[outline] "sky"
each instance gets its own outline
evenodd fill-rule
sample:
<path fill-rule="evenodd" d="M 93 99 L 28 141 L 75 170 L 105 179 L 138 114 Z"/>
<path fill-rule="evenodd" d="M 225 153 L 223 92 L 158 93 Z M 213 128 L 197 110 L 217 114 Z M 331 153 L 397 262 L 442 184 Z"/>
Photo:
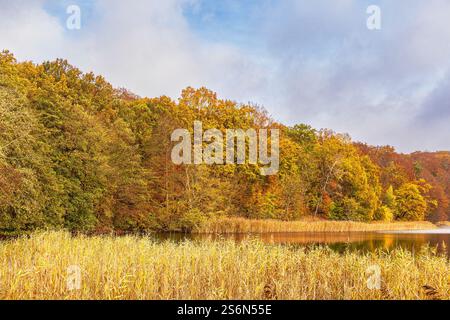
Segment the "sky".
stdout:
<path fill-rule="evenodd" d="M 328 128 L 351 135 L 354 140 L 376 145 L 391 145 L 401 152 L 450 150 L 450 0 L 410 0 L 406 1 L 376 0 L 164 0 L 13 0 L 0 0 L 0 50 L 8 49 L 21 61 L 30 60 L 37 63 L 63 57 L 83 71 L 101 74 L 116 87 L 124 87 L 139 95 L 150 97 L 166 95 L 176 99 L 184 88 L 205 86 L 218 93 L 219 97 L 246 103 L 250 102 L 266 108 L 274 119 L 288 125 L 307 123 L 316 128 Z M 370 30 L 367 26 L 367 9 L 371 4 L 380 7 L 380 30 Z M 68 29 L 66 23 L 71 14 L 66 11 L 71 4 L 80 7 L 80 29 Z"/>

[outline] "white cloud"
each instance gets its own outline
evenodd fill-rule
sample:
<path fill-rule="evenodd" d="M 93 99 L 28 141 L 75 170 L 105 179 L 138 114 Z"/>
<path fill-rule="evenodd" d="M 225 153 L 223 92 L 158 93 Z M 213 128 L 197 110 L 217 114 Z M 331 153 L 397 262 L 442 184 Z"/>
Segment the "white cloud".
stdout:
<path fill-rule="evenodd" d="M 63 29 L 57 18 L 51 16 L 42 9 L 43 1 L 30 1 L 20 0 L 14 1 L 0 0 L 0 48 L 9 50 L 15 54 L 18 59 L 39 61 L 54 58 L 64 53 L 64 42 Z"/>
<path fill-rule="evenodd" d="M 137 0 L 130 1 L 110 0 L 102 0 L 97 2 L 93 8 L 97 12 L 95 20 L 87 22 L 83 21 L 81 31 L 67 31 L 57 18 L 49 15 L 43 8 L 44 1 L 31 2 L 23 1 L 2 4 L 0 18 L 0 47 L 9 49 L 21 60 L 31 60 L 38 62 L 59 57 L 67 58 L 71 63 L 86 71 L 92 70 L 103 75 L 116 86 L 124 86 L 139 94 L 149 96 L 166 95 L 178 97 L 182 89 L 188 86 L 207 86 L 225 96 L 229 95 L 237 99 L 245 99 L 266 86 L 261 67 L 234 45 L 223 43 L 210 43 L 202 40 L 193 33 L 183 15 L 183 5 L 189 5 L 188 1 L 171 0 L 163 1 L 153 1 Z"/>
<path fill-rule="evenodd" d="M 366 11 L 369 1 L 344 0 L 331 3 L 325 0 L 318 0 L 312 5 L 307 1 L 287 1 L 266 15 L 265 38 L 272 56 L 278 56 L 279 72 L 274 78 L 278 80 L 274 89 L 276 95 L 283 98 L 279 103 L 283 106 L 282 121 L 290 123 L 304 121 L 316 127 L 326 127 L 350 133 L 355 139 L 375 144 L 391 144 L 403 151 L 411 151 L 419 149 L 450 149 L 450 142 L 443 135 L 442 130 L 430 123 L 426 140 L 416 126 L 416 119 L 421 112 L 425 100 L 450 66 L 448 58 L 450 54 L 450 22 L 446 16 L 450 10 L 450 3 L 444 0 L 400 2 L 378 1 L 382 11 L 382 30 L 370 32 L 366 27 Z M 427 106 L 433 111 L 434 106 Z"/>
<path fill-rule="evenodd" d="M 266 106 L 275 118 L 287 124 L 302 122 L 350 133 L 355 139 L 375 144 L 391 144 L 403 151 L 412 151 L 416 149 L 449 149 L 448 130 L 444 130 L 438 117 L 430 117 L 442 111 L 437 105 L 442 95 L 436 88 L 445 87 L 444 76 L 450 68 L 450 20 L 446 17 L 450 11 L 450 2 L 443 0 L 411 0 L 407 4 L 385 0 L 378 1 L 382 11 L 382 31 L 369 31 L 366 27 L 366 9 L 370 1 L 340 0 L 265 2 L 253 12 L 259 16 L 247 18 L 254 23 L 249 34 L 239 36 L 240 41 L 246 37 L 259 47 L 246 46 L 223 40 L 212 41 L 204 38 L 190 26 L 183 12 L 184 6 L 202 7 L 197 4 L 202 0 L 131 1 L 99 0 L 90 8 L 96 12 L 89 16 L 89 21 L 83 21 L 81 31 L 67 31 L 60 19 L 52 16 L 43 9 L 44 0 L 30 1 L 0 1 L 0 47 L 9 49 L 21 60 L 39 61 L 62 57 L 84 70 L 102 74 L 115 85 L 126 87 L 141 95 L 150 96 L 168 95 L 175 98 L 185 86 L 206 86 L 218 92 L 220 96 L 245 102 L 252 101 Z M 427 117 L 427 127 L 417 127 L 418 119 Z"/>

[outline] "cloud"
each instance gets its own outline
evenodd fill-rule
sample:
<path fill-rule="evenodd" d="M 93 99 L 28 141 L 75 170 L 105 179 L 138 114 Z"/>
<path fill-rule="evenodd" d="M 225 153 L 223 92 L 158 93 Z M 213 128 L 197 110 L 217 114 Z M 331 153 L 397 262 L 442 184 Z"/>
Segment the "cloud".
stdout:
<path fill-rule="evenodd" d="M 195 35 L 190 29 L 183 15 L 183 6 L 188 4 L 182 1 L 164 1 L 164 6 L 159 2 L 138 1 L 126 2 L 116 0 L 101 2 L 97 10 L 104 12 L 103 19 L 93 28 L 97 31 L 92 35 L 88 47 L 92 64 L 96 66 L 114 82 L 131 88 L 141 94 L 152 95 L 166 94 L 177 97 L 183 87 L 207 85 L 223 94 L 229 94 L 233 93 L 239 95 L 245 90 L 252 91 L 254 86 L 260 88 L 262 84 L 243 80 L 242 75 L 260 73 L 258 67 L 235 46 L 224 43 L 212 43 L 204 41 Z"/>
<path fill-rule="evenodd" d="M 450 130 L 450 72 L 448 72 L 446 76 L 440 81 L 435 89 L 428 95 L 423 104 L 420 112 L 415 119 L 415 130 L 418 134 L 418 139 L 420 144 L 426 144 L 433 149 L 439 149 L 449 144 Z"/>
<path fill-rule="evenodd" d="M 64 43 L 63 28 L 60 24 L 57 18 L 50 15 L 42 9 L 44 1 L 37 0 L 33 2 L 22 0 L 12 1 L 4 0 L 0 0 L 0 48 L 12 51 L 19 60 L 29 60 L 42 61 L 40 60 L 55 58 L 64 53 Z"/>
<path fill-rule="evenodd" d="M 366 8 L 374 1 L 362 0 L 324 0 L 250 1 L 245 4 L 233 0 L 224 5 L 212 4 L 203 0 L 131 1 L 108 0 L 76 1 L 82 8 L 82 29 L 76 32 L 65 29 L 65 7 L 52 1 L 0 1 L 0 47 L 10 49 L 21 60 L 39 61 L 63 57 L 84 70 L 102 74 L 115 85 L 126 87 L 141 95 L 150 96 L 168 95 L 176 98 L 185 86 L 206 86 L 218 92 L 220 96 L 244 102 L 252 101 L 266 107 L 276 119 L 288 124 L 303 122 L 352 134 L 354 139 L 375 144 L 392 144 L 402 151 L 449 149 L 448 132 L 444 123 L 450 109 L 445 102 L 449 91 L 450 21 L 447 16 L 450 11 L 450 3 L 445 0 L 410 0 L 407 4 L 385 0 L 376 1 L 382 12 L 382 30 L 370 32 L 366 27 Z M 54 5 L 52 10 L 48 10 L 49 3 Z"/>
<path fill-rule="evenodd" d="M 283 106 L 281 114 L 284 122 L 292 123 L 303 120 L 317 127 L 327 127 L 350 133 L 355 139 L 377 144 L 392 144 L 403 151 L 433 148 L 449 149 L 450 143 L 440 138 L 443 134 L 431 124 L 427 136 L 441 142 L 437 143 L 422 139 L 422 133 L 415 130 L 416 118 L 424 107 L 423 103 L 442 77 L 442 72 L 449 68 L 450 40 L 450 22 L 445 16 L 450 10 L 450 3 L 443 0 L 435 0 L 427 2 L 409 1 L 407 5 L 390 1 L 378 1 L 382 14 L 382 30 L 370 32 L 366 27 L 366 8 L 372 2 L 347 0 L 335 1 L 332 6 L 330 1 L 318 0 L 312 5 L 306 1 L 287 1 L 269 12 L 265 18 L 265 40 L 272 56 L 277 57 L 279 73 L 273 77 L 279 80 L 275 95 L 282 98 L 278 104 Z M 437 112 L 434 106 L 428 105 L 430 112 Z"/>
<path fill-rule="evenodd" d="M 417 120 L 426 124 L 430 122 L 445 122 L 446 124 L 450 124 L 450 71 L 438 85 L 431 93 L 427 98 L 424 103 L 420 115 Z"/>
<path fill-rule="evenodd" d="M 204 41 L 191 30 L 183 14 L 183 7 L 193 4 L 189 1 L 168 0 L 163 2 L 159 1 L 134 0 L 128 2 L 117 0 L 101 0 L 95 2 L 91 9 L 96 12 L 89 21 L 83 20 L 87 14 L 82 9 L 82 28 L 78 31 L 70 31 L 64 28 L 65 7 L 58 7 L 62 18 L 51 16 L 44 8 L 45 1 L 32 2 L 22 1 L 15 3 L 5 2 L 0 13 L 0 47 L 9 49 L 21 60 L 32 60 L 38 62 L 59 57 L 63 57 L 84 70 L 92 70 L 103 75 L 115 85 L 126 87 L 139 94 L 149 96 L 166 95 L 177 97 L 183 88 L 190 86 L 207 86 L 225 96 L 231 95 L 238 99 L 251 99 L 252 93 L 266 86 L 262 68 L 248 57 L 236 46 L 226 43 Z"/>

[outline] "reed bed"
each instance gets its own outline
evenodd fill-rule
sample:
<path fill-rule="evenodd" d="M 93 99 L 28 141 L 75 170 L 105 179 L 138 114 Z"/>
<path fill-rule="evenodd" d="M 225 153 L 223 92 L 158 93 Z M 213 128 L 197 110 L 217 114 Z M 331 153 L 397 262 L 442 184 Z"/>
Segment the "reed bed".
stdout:
<path fill-rule="evenodd" d="M 414 230 L 433 229 L 437 227 L 430 222 L 423 221 L 415 222 L 399 222 L 385 223 L 379 222 L 369 223 L 346 221 L 330 221 L 326 220 L 312 221 L 291 221 L 269 220 L 254 220 L 242 218 L 225 217 L 207 221 L 192 232 L 197 233 L 267 233 L 290 232 L 363 232 L 386 231 Z"/>
<path fill-rule="evenodd" d="M 122 237 L 99 237 L 73 236 L 64 232 L 45 232 L 0 243 L 0 299 L 7 299 L 449 299 L 449 262 L 446 257 L 434 254 L 431 249 L 426 249 L 414 256 L 410 252 L 399 249 L 394 251 L 361 254 L 354 252 L 336 253 L 327 248 L 298 248 L 287 246 L 265 245 L 255 240 L 237 243 L 229 241 L 180 242 L 155 242 L 143 237 L 126 236 Z M 369 289 L 367 283 L 373 271 L 373 266 L 378 266 L 381 273 L 381 287 Z M 74 270 L 80 270 L 79 282 L 73 282 Z"/>

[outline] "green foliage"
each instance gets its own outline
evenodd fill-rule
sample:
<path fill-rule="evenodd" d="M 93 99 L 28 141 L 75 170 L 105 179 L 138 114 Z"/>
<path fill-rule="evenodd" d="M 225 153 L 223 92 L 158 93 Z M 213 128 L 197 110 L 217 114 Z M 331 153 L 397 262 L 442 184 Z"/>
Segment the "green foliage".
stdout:
<path fill-rule="evenodd" d="M 394 214 L 392 210 L 387 206 L 380 206 L 377 210 L 375 214 L 375 220 L 386 222 L 390 222 L 394 220 Z"/>
<path fill-rule="evenodd" d="M 386 190 L 383 200 L 383 203 L 389 208 L 393 211 L 396 207 L 397 206 L 396 199 L 392 185 Z"/>
<path fill-rule="evenodd" d="M 180 219 L 178 224 L 181 231 L 185 232 L 189 232 L 201 226 L 206 220 L 207 219 L 202 212 L 198 209 L 192 209 L 186 212 Z"/>
<path fill-rule="evenodd" d="M 35 113 L 26 106 L 27 101 L 22 95 L 8 88 L 0 87 L 0 188 L 1 192 L 0 201 L 0 229 L 9 232 L 32 230 L 45 224 L 58 225 L 62 222 L 62 212 L 59 207 L 61 202 L 51 196 L 58 195 L 60 188 L 56 178 L 56 174 L 52 169 L 48 158 L 51 154 L 51 147 L 43 143 L 46 136 L 45 128 L 39 124 Z"/>
<path fill-rule="evenodd" d="M 395 218 L 398 220 L 407 220 L 420 221 L 425 219 L 425 214 L 427 210 L 427 204 L 426 199 L 422 195 L 419 186 L 413 183 L 406 183 L 399 188 L 395 193 L 396 201 L 396 205 Z"/>

